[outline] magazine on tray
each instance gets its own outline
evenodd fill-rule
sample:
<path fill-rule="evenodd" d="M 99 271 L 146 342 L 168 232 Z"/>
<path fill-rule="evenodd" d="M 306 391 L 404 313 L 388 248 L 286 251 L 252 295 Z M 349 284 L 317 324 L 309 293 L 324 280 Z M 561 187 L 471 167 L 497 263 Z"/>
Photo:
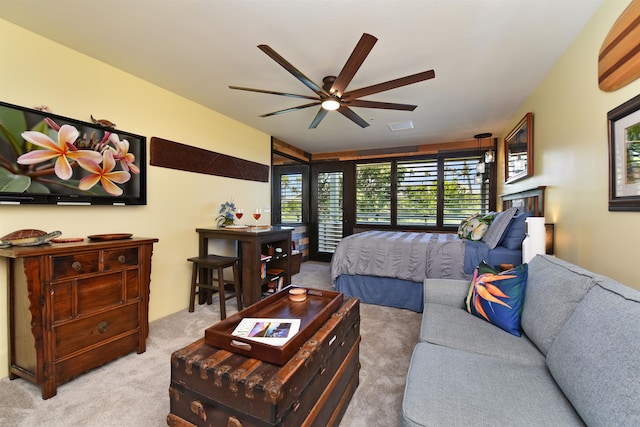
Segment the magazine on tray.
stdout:
<path fill-rule="evenodd" d="M 286 319 L 264 318 L 243 318 L 232 333 L 232 335 L 267 344 L 277 346 L 282 346 L 296 334 L 300 328 L 300 319 Z"/>

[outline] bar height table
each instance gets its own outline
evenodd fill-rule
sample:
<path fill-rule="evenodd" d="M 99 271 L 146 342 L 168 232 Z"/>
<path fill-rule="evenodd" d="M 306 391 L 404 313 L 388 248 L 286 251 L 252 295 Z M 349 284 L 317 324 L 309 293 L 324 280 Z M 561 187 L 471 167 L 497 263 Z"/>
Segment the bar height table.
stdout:
<path fill-rule="evenodd" d="M 267 279 L 261 277 L 261 256 L 267 245 L 272 244 L 283 250 L 279 254 L 278 267 L 285 271 L 282 274 L 285 286 L 289 285 L 291 281 L 290 261 L 291 257 L 291 237 L 293 228 L 289 227 L 274 226 L 269 228 L 259 227 L 249 227 L 245 229 L 219 228 L 196 228 L 199 238 L 199 256 L 205 256 L 209 254 L 209 239 L 217 239 L 238 242 L 238 256 L 241 260 L 241 275 L 243 306 L 246 307 L 260 300 L 262 296 L 261 290 Z"/>

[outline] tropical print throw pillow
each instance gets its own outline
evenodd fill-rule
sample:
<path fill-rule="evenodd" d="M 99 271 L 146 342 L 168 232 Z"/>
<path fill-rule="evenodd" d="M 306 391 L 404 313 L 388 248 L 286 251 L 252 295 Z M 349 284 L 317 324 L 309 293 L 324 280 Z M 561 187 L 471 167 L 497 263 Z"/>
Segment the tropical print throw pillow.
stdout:
<path fill-rule="evenodd" d="M 491 212 L 481 217 L 476 213 L 462 221 L 458 229 L 458 238 L 476 241 L 480 241 L 489 228 L 495 217 L 495 212 Z"/>
<path fill-rule="evenodd" d="M 528 267 L 526 263 L 504 272 L 498 272 L 483 261 L 475 270 L 466 300 L 466 310 L 470 313 L 491 323 L 516 336 L 521 336 L 520 323 L 528 275 Z"/>

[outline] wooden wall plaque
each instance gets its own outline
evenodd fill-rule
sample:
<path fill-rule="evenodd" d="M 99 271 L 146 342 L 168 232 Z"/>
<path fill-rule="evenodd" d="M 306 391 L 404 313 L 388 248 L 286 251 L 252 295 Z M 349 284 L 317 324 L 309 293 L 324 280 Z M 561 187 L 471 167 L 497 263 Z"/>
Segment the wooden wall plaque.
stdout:
<path fill-rule="evenodd" d="M 167 140 L 152 136 L 150 146 L 150 164 L 156 166 L 192 172 L 262 182 L 269 182 L 269 166 L 246 160 Z"/>
<path fill-rule="evenodd" d="M 640 77 L 640 0 L 633 0 L 622 13 L 612 26 L 601 47 L 598 60 L 598 78 L 600 90 L 609 92 L 614 91 L 630 83 Z"/>

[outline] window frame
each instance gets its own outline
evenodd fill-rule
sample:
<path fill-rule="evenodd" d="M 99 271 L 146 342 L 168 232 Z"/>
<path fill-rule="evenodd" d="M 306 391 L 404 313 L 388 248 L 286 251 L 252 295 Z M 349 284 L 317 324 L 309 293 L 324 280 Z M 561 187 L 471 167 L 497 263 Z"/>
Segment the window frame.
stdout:
<path fill-rule="evenodd" d="M 455 231 L 457 225 L 444 225 L 444 208 L 445 204 L 444 191 L 445 161 L 457 158 L 478 157 L 478 160 L 482 159 L 486 150 L 460 150 L 441 152 L 436 154 L 419 156 L 408 156 L 393 158 L 386 158 L 359 160 L 353 161 L 354 182 L 356 178 L 357 165 L 362 164 L 387 163 L 391 161 L 391 220 L 389 224 L 373 223 L 362 223 L 356 222 L 357 202 L 357 182 L 354 186 L 353 197 L 344 201 L 345 205 L 351 202 L 352 206 L 354 228 L 359 231 L 370 229 L 388 229 L 428 231 L 439 232 L 443 231 L 448 232 Z M 414 225 L 398 224 L 398 164 L 404 162 L 413 162 L 421 160 L 430 161 L 436 160 L 437 166 L 437 185 L 436 225 Z M 485 165 L 489 168 L 487 173 L 488 185 L 488 211 L 496 211 L 497 184 L 496 162 Z"/>
<path fill-rule="evenodd" d="M 309 174 L 309 164 L 301 164 L 299 165 L 291 165 L 273 166 L 272 177 L 272 193 L 273 197 L 272 204 L 272 224 L 297 225 L 309 223 L 310 212 Z M 282 201 L 281 194 L 281 189 L 282 175 L 302 174 L 302 221 L 293 223 L 291 222 L 282 222 L 282 210 L 281 205 Z"/>

